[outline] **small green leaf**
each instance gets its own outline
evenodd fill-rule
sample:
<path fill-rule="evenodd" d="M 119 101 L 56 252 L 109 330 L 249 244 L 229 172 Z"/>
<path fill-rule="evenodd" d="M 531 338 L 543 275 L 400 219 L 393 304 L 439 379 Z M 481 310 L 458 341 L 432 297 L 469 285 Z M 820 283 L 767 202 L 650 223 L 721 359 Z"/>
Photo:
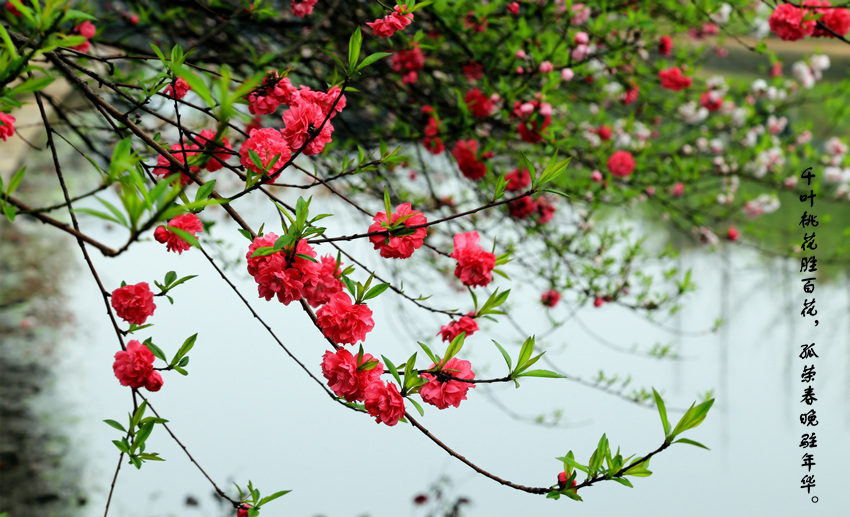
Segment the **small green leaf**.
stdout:
<path fill-rule="evenodd" d="M 388 56 L 392 56 L 392 53 L 381 52 L 377 52 L 368 56 L 356 67 L 356 72 L 372 64 L 378 60 Z"/>
<path fill-rule="evenodd" d="M 710 450 L 709 448 L 702 444 L 698 442 L 685 438 L 681 438 L 677 440 L 672 443 L 682 443 L 689 444 L 706 449 L 706 450 Z"/>
<path fill-rule="evenodd" d="M 353 72 L 359 59 L 362 42 L 362 35 L 359 25 L 352 35 L 349 41 L 349 50 L 348 54 L 349 68 L 349 72 Z"/>
<path fill-rule="evenodd" d="M 665 405 L 659 393 L 652 387 L 653 392 L 653 396 L 657 406 L 660 415 L 665 435 L 665 439 L 670 433 L 670 424 L 668 419 Z"/>
<path fill-rule="evenodd" d="M 419 346 L 423 349 L 434 364 L 435 364 L 439 363 L 436 357 L 433 353 L 428 346 L 421 342 L 418 342 Z"/>
<path fill-rule="evenodd" d="M 621 477 L 613 477 L 612 480 L 617 482 L 623 485 L 628 487 L 633 488 L 633 486 L 631 482 L 625 478 Z"/>
<path fill-rule="evenodd" d="M 414 406 L 420 415 L 420 416 L 424 416 L 424 411 L 420 404 L 417 402 L 412 398 L 408 397 L 407 400 L 409 400 Z"/>
<path fill-rule="evenodd" d="M 383 283 L 373 287 L 367 292 L 363 298 L 363 302 L 364 301 L 374 298 L 378 296 L 385 291 L 390 287 L 390 283 Z"/>
<path fill-rule="evenodd" d="M 203 184 L 196 192 L 195 201 L 199 201 L 207 199 L 215 188 L 216 180 L 213 179 Z"/>
<path fill-rule="evenodd" d="M 492 340 L 499 350 L 504 358 L 507 364 L 510 373 L 511 371 L 512 373 L 512 361 L 509 354 L 508 353 L 499 343 L 494 340 Z"/>
<path fill-rule="evenodd" d="M 144 343 L 148 348 L 154 355 L 156 357 L 160 359 L 165 362 L 167 362 L 166 358 L 163 351 L 157 346 L 153 343 L 148 340 L 147 339 Z"/>
<path fill-rule="evenodd" d="M 283 490 L 285 491 L 280 491 L 273 494 L 269 496 L 263 497 L 257 504 L 257 508 L 287 494 L 291 492 L 291 490 Z"/>
<path fill-rule="evenodd" d="M 198 335 L 199 334 L 195 333 L 184 341 L 183 345 L 181 347 L 175 355 L 170 364 L 171 366 L 175 365 L 193 348 Z"/>
<path fill-rule="evenodd" d="M 551 371 L 540 369 L 535 370 L 523 371 L 515 375 L 517 377 L 531 377 L 554 378 L 567 378 L 560 374 Z"/>
<path fill-rule="evenodd" d="M 103 421 L 106 423 L 117 430 L 118 430 L 125 433 L 127 432 L 121 424 L 114 420 L 108 419 Z"/>
<path fill-rule="evenodd" d="M 382 355 L 382 359 L 384 360 L 384 363 L 400 387 L 403 386 L 399 374 L 395 365 L 388 359 Z"/>
<path fill-rule="evenodd" d="M 11 179 L 8 185 L 6 193 L 7 196 L 11 196 L 18 187 L 22 180 L 26 171 L 26 166 L 24 166 L 15 173 Z"/>

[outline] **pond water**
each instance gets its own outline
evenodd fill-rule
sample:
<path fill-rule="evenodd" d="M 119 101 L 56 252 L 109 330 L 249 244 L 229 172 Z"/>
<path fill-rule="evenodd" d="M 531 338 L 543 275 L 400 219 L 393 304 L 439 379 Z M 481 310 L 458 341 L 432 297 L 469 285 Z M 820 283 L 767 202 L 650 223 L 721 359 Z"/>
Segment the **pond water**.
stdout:
<path fill-rule="evenodd" d="M 798 315 L 802 297 L 796 265 L 787 261 L 768 263 L 741 246 L 725 246 L 715 254 L 699 250 L 682 254 L 681 267 L 693 269 L 698 289 L 676 316 L 654 324 L 612 304 L 583 309 L 544 342 L 550 362 L 569 374 L 592 382 L 601 366 L 607 375 L 633 378 L 623 392 L 653 386 L 664 394 L 672 417 L 710 389 L 718 400 L 703 425 L 685 435 L 709 446 L 711 452 L 679 443 L 652 460 L 650 478 L 633 478 L 634 490 L 609 482 L 582 492 L 585 502 L 553 501 L 516 492 L 475 474 L 408 425 L 389 428 L 335 404 L 271 340 L 196 249 L 177 256 L 154 242 L 143 242 L 133 252 L 114 260 L 92 257 L 106 287 L 162 278 L 167 271 L 200 276 L 175 292 L 174 306 L 158 297 L 154 326 L 139 337 L 150 336 L 169 355 L 191 334 L 199 332 L 187 377 L 166 374 L 164 388 L 149 400 L 216 483 L 231 494 L 250 479 L 264 492 L 294 490 L 265 509 L 263 516 L 427 515 L 435 499 L 417 507 L 412 499 L 437 483 L 447 505 L 464 496 L 462 515 L 557 515 L 577 511 L 606 515 L 625 510 L 637 516 L 748 514 L 781 515 L 801 514 L 840 515 L 850 499 L 843 487 L 843 466 L 850 453 L 847 439 L 850 342 L 850 291 L 847 280 L 817 287 L 819 326 Z M 658 413 L 583 384 L 566 380 L 528 379 L 521 386 L 476 387 L 458 409 L 440 411 L 429 407 L 420 421 L 453 448 L 492 473 L 532 487 L 553 484 L 561 465 L 554 458 L 572 449 L 580 460 L 588 458 L 603 432 L 627 455 L 650 453 L 663 439 Z M 87 270 L 78 266 L 67 283 L 66 306 L 77 330 L 56 344 L 55 383 L 75 423 L 63 427 L 84 461 L 75 478 L 89 502 L 67 514 L 88 517 L 102 514 L 119 453 L 110 442 L 120 436 L 101 420 L 124 420 L 131 405 L 130 391 L 119 385 L 110 368 L 117 345 L 100 296 Z M 122 466 L 109 514 L 123 517 L 233 515 L 211 497 L 212 487 L 161 428 L 147 442 L 168 461 L 136 468 Z M 366 342 L 399 362 L 415 350 L 415 341 L 431 337 L 444 321 L 427 313 L 400 308 L 398 298 L 386 293 L 374 302 L 376 326 Z M 314 374 L 321 375 L 319 364 L 326 345 L 300 309 L 255 299 L 256 287 L 240 265 L 229 273 L 256 309 Z M 800 344 L 818 342 L 817 379 L 818 411 L 815 504 L 799 485 L 802 477 L 799 414 L 803 413 Z M 487 327 L 468 340 L 464 350 L 478 375 L 501 376 L 505 365 L 489 339 L 499 340 L 515 356 L 523 335 L 506 323 Z M 544 332 L 548 320 L 535 286 L 513 284 L 512 313 L 527 335 Z M 649 350 L 655 343 L 673 343 L 681 360 L 657 359 L 615 348 Z M 237 235 L 220 246 L 230 258 L 243 256 L 248 242 Z M 252 225 L 275 220 L 273 214 L 252 210 L 248 198 L 243 206 Z M 375 252 L 355 243 L 350 249 L 372 267 L 381 263 Z M 108 242 L 120 242 L 124 235 L 101 227 L 93 235 Z M 350 232 L 369 222 L 356 216 L 333 229 Z M 562 415 L 554 427 L 528 423 L 542 414 L 548 423 L 556 410 Z M 550 314 L 563 320 L 572 311 L 562 304 Z M 728 322 L 718 332 L 709 332 L 719 316 Z"/>

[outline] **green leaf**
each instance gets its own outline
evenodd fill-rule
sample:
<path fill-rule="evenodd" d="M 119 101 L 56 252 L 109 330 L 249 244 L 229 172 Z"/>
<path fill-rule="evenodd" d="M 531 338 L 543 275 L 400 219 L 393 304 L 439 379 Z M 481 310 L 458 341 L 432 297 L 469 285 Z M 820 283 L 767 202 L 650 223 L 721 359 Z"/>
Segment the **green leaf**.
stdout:
<path fill-rule="evenodd" d="M 26 166 L 24 166 L 15 173 L 11 179 L 8 185 L 6 193 L 7 196 L 11 196 L 18 187 L 22 180 L 26 171 Z"/>
<path fill-rule="evenodd" d="M 589 471 L 588 467 L 583 465 L 576 460 L 569 454 L 564 457 L 555 458 L 558 460 L 563 462 L 571 467 L 586 473 L 590 472 Z"/>
<path fill-rule="evenodd" d="M 170 286 L 172 282 L 173 282 L 177 279 L 177 275 L 175 271 L 169 271 L 166 275 L 164 279 L 164 285 L 166 286 Z"/>
<path fill-rule="evenodd" d="M 511 371 L 512 373 L 512 361 L 509 354 L 508 353 L 499 343 L 494 340 L 492 340 L 499 350 L 504 358 L 507 364 L 510 373 Z"/>
<path fill-rule="evenodd" d="M 147 339 L 144 343 L 148 348 L 154 355 L 156 357 L 167 363 L 168 362 L 165 356 L 163 351 L 157 346 L 153 343 L 148 340 Z"/>
<path fill-rule="evenodd" d="M 390 287 L 390 283 L 384 283 L 373 287 L 367 292 L 363 298 L 363 301 L 365 301 L 376 297 L 385 291 Z"/>
<path fill-rule="evenodd" d="M 186 282 L 198 276 L 199 275 L 189 275 L 178 280 L 169 286 L 169 290 L 170 290 L 181 284 Z"/>
<path fill-rule="evenodd" d="M 360 52 L 362 44 L 362 35 L 359 25 L 350 38 L 349 43 L 348 62 L 349 60 L 349 72 L 353 72 L 359 59 Z"/>
<path fill-rule="evenodd" d="M 120 451 L 124 453 L 129 453 L 129 447 L 122 442 L 123 441 L 116 440 L 112 440 L 112 442 L 119 450 Z"/>
<path fill-rule="evenodd" d="M 693 404 L 683 416 L 670 435 L 672 438 L 685 431 L 696 427 L 703 421 L 714 402 L 714 398 L 702 403 L 695 407 Z"/>
<path fill-rule="evenodd" d="M 575 489 L 565 491 L 561 494 L 565 495 L 571 499 L 582 502 L 583 500 L 577 493 Z"/>
<path fill-rule="evenodd" d="M 407 401 L 408 399 L 414 406 L 420 415 L 420 416 L 424 416 L 424 411 L 420 404 L 413 399 L 414 398 L 407 397 Z"/>
<path fill-rule="evenodd" d="M 418 342 L 419 346 L 423 349 L 434 364 L 435 364 L 439 363 L 436 357 L 433 353 L 428 346 L 421 342 Z"/>
<path fill-rule="evenodd" d="M 133 445 L 132 450 L 139 448 L 147 439 L 150 435 L 152 431 L 155 424 L 152 422 L 148 422 L 139 425 L 139 429 L 135 436 Z"/>
<path fill-rule="evenodd" d="M 617 482 L 623 485 L 628 487 L 633 488 L 633 486 L 631 482 L 625 478 L 621 477 L 613 477 L 612 480 Z"/>
<path fill-rule="evenodd" d="M 129 225 L 123 213 L 120 211 L 113 205 L 104 199 L 96 197 L 97 201 L 98 201 L 103 205 L 119 220 L 121 225 L 125 227 L 129 228 Z"/>
<path fill-rule="evenodd" d="M 527 339 L 523 344 L 517 362 L 517 368 L 518 370 L 524 366 L 528 362 L 531 355 L 534 349 L 535 343 L 535 339 L 533 335 Z"/>
<path fill-rule="evenodd" d="M 108 419 L 103 421 L 105 422 L 105 423 L 118 430 L 125 433 L 127 432 L 121 424 L 114 420 Z"/>
<path fill-rule="evenodd" d="M 384 363 L 400 387 L 404 385 L 401 382 L 399 374 L 394 364 L 388 359 L 382 355 L 382 359 L 384 360 Z"/>
<path fill-rule="evenodd" d="M 123 226 L 122 222 L 116 219 L 112 216 L 103 212 L 92 209 L 86 208 L 76 208 L 72 210 L 76 213 L 83 213 L 116 223 L 117 224 Z"/>
<path fill-rule="evenodd" d="M 130 427 L 133 428 L 140 422 L 143 416 L 147 406 L 147 401 L 143 401 L 141 405 L 137 409 L 133 416 L 132 415 L 131 423 Z"/>
<path fill-rule="evenodd" d="M 216 180 L 213 179 L 205 183 L 200 187 L 196 193 L 195 201 L 198 201 L 207 199 L 215 188 Z"/>
<path fill-rule="evenodd" d="M 381 59 L 392 55 L 392 53 L 381 52 L 377 52 L 372 54 L 368 56 L 357 66 L 355 71 L 359 71 L 368 66 Z"/>
<path fill-rule="evenodd" d="M 8 205 L 8 204 L 3 206 L 3 211 L 5 215 L 10 222 L 14 222 L 16 211 L 15 213 L 15 209 L 12 205 Z"/>
<path fill-rule="evenodd" d="M 666 409 L 665 405 L 659 393 L 653 388 L 652 388 L 654 400 L 655 400 L 660 415 L 665 435 L 665 439 L 670 433 L 670 424 L 668 420 Z"/>
<path fill-rule="evenodd" d="M 183 345 L 181 347 L 175 355 L 170 364 L 171 366 L 175 365 L 193 348 L 198 335 L 199 334 L 195 333 L 184 341 Z"/>
<path fill-rule="evenodd" d="M 709 448 L 702 444 L 698 442 L 685 438 L 681 438 L 677 440 L 672 443 L 682 443 L 689 444 L 706 449 L 706 450 L 710 450 Z"/>
<path fill-rule="evenodd" d="M 464 344 L 466 333 L 462 332 L 454 338 L 450 343 L 444 356 L 441 361 L 440 365 L 444 365 L 458 353 L 462 348 Z"/>
<path fill-rule="evenodd" d="M 163 53 L 162 52 L 156 45 L 151 42 L 149 44 L 157 56 L 162 61 L 163 65 L 167 66 L 167 61 Z"/>
<path fill-rule="evenodd" d="M 651 476 L 652 472 L 644 468 L 636 466 L 626 471 L 624 475 L 639 477 L 646 477 Z"/>
<path fill-rule="evenodd" d="M 179 228 L 174 227 L 170 225 L 166 225 L 167 230 L 172 232 L 192 246 L 200 249 L 200 244 L 196 236 L 191 233 Z"/>
<path fill-rule="evenodd" d="M 555 378 L 567 378 L 560 374 L 551 371 L 540 369 L 535 370 L 523 371 L 515 375 L 517 377 L 532 377 Z"/>
<path fill-rule="evenodd" d="M 339 57 L 329 51 L 322 48 L 319 48 L 319 50 L 334 59 L 334 60 L 343 70 L 347 70 L 345 66 Z"/>
<path fill-rule="evenodd" d="M 285 491 L 280 491 L 273 494 L 269 496 L 262 498 L 257 504 L 257 508 L 276 499 L 291 492 L 291 490 L 283 490 Z"/>
<path fill-rule="evenodd" d="M 211 92 L 205 81 L 189 70 L 181 66 L 179 72 L 176 69 L 175 72 L 182 77 L 189 85 L 204 101 L 209 107 L 214 107 L 216 103 L 212 96 Z"/>

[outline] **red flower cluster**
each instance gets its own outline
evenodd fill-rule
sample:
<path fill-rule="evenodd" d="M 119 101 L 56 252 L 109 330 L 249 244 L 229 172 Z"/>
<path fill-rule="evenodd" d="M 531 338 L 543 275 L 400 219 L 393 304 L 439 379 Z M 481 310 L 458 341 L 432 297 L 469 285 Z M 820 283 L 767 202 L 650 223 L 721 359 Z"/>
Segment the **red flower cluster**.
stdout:
<path fill-rule="evenodd" d="M 327 117 L 331 120 L 340 112 L 345 108 L 347 101 L 345 95 L 342 95 L 342 90 L 338 87 L 333 87 L 326 92 L 314 91 L 304 85 L 300 85 L 297 96 L 292 97 L 290 101 L 291 108 L 306 103 L 316 104 L 321 110 L 323 117 Z"/>
<path fill-rule="evenodd" d="M 344 348 L 340 348 L 336 352 L 328 351 L 323 355 L 322 370 L 323 374 L 326 379 L 331 390 L 338 396 L 350 402 L 364 401 L 366 389 L 374 384 L 381 384 L 380 377 L 384 370 L 383 364 L 376 360 L 369 354 L 364 354 L 358 363 L 356 356 Z"/>
<path fill-rule="evenodd" d="M 298 90 L 292 84 L 288 78 L 279 78 L 279 74 L 275 69 L 267 73 L 261 86 L 249 94 L 247 98 L 249 102 L 249 113 L 257 115 L 261 115 L 274 113 L 281 104 L 290 105 L 291 100 L 298 95 Z"/>
<path fill-rule="evenodd" d="M 281 131 L 273 128 L 252 129 L 249 137 L 243 144 L 240 150 L 240 162 L 243 166 L 260 175 L 264 171 L 257 167 L 251 159 L 249 151 L 254 151 L 258 156 L 263 169 L 267 169 L 275 156 L 279 156 L 274 165 L 266 173 L 273 179 L 277 178 L 282 170 L 282 166 L 290 160 L 292 154 L 290 148 Z"/>
<path fill-rule="evenodd" d="M 517 129 L 520 137 L 524 142 L 535 143 L 540 142 L 543 138 L 542 133 L 551 123 L 552 106 L 548 103 L 536 100 L 525 102 L 517 100 L 514 104 L 511 117 L 520 119 Z"/>
<path fill-rule="evenodd" d="M 484 33 L 489 23 L 487 19 L 483 16 L 476 16 L 474 11 L 468 11 L 467 15 L 464 18 L 464 27 L 467 29 L 471 29 L 475 32 Z"/>
<path fill-rule="evenodd" d="M 192 89 L 182 77 L 178 77 L 165 87 L 160 93 L 173 99 L 181 99 Z"/>
<path fill-rule="evenodd" d="M 639 89 L 636 85 L 626 91 L 622 96 L 621 101 L 624 105 L 628 105 L 634 103 L 638 99 L 639 95 Z"/>
<path fill-rule="evenodd" d="M 782 40 L 793 41 L 801 39 L 807 36 L 818 37 L 826 37 L 845 36 L 850 30 L 850 11 L 845 8 L 833 8 L 831 2 L 827 0 L 805 0 L 799 8 L 789 3 L 779 4 L 770 15 L 768 22 L 771 30 L 779 36 Z M 815 21 L 814 15 L 820 15 L 819 19 Z"/>
<path fill-rule="evenodd" d="M 659 44 L 659 53 L 665 56 L 670 56 L 672 53 L 673 42 L 670 36 L 665 35 L 660 38 Z"/>
<path fill-rule="evenodd" d="M 304 149 L 303 153 L 308 156 L 319 154 L 332 139 L 331 134 L 334 130 L 329 120 L 325 122 L 326 114 L 318 103 L 301 102 L 296 106 L 292 107 L 284 113 L 283 118 L 286 127 L 281 131 L 291 151 L 300 150 L 311 137 L 315 136 Z"/>
<path fill-rule="evenodd" d="M 3 112 L 0 112 L 0 137 L 4 142 L 10 137 L 14 135 L 14 124 L 16 121 L 15 117 Z M 6 5 L 10 5 L 8 2 Z"/>
<path fill-rule="evenodd" d="M 509 214 L 516 219 L 521 220 L 526 218 L 536 213 L 539 213 L 538 224 L 544 224 L 550 221 L 553 217 L 556 210 L 555 206 L 551 204 L 547 198 L 541 197 L 535 200 L 529 196 L 525 196 L 508 203 Z M 506 191 L 518 192 L 523 190 L 531 184 L 530 172 L 526 169 L 521 170 L 515 169 L 504 176 L 507 181 Z"/>
<path fill-rule="evenodd" d="M 468 81 L 472 82 L 482 78 L 483 76 L 483 64 L 470 60 L 468 63 L 463 65 L 463 72 Z"/>
<path fill-rule="evenodd" d="M 471 90 L 465 95 L 464 100 L 469 110 L 475 118 L 483 119 L 491 115 L 495 106 L 492 100 L 481 92 L 480 88 L 476 88 Z"/>
<path fill-rule="evenodd" d="M 631 175 L 635 167 L 635 162 L 632 155 L 629 151 L 619 150 L 613 153 L 609 159 L 607 165 L 613 176 L 618 177 L 627 177 Z"/>
<path fill-rule="evenodd" d="M 710 112 L 718 111 L 722 107 L 723 101 L 723 97 L 719 92 L 713 91 L 709 91 L 702 94 L 700 100 L 701 105 L 707 109 Z"/>
<path fill-rule="evenodd" d="M 338 344 L 354 344 L 365 339 L 366 334 L 374 328 L 374 322 L 371 309 L 365 304 L 353 304 L 347 292 L 340 292 L 333 295 L 329 302 L 322 306 L 316 313 L 317 319 L 316 323 L 326 337 Z"/>
<path fill-rule="evenodd" d="M 227 137 L 222 137 L 222 143 L 216 143 L 214 139 L 216 134 L 215 130 L 202 130 L 197 139 L 202 145 L 206 146 L 210 149 L 214 150 L 213 155 L 205 165 L 205 169 L 210 172 L 214 172 L 224 167 L 224 162 L 230 157 L 233 150 L 230 146 Z"/>
<path fill-rule="evenodd" d="M 469 313 L 456 321 L 453 320 L 449 325 L 442 326 L 440 331 L 437 335 L 441 336 L 442 341 L 446 342 L 450 342 L 464 331 L 466 338 L 470 337 L 473 333 L 479 330 L 479 327 L 474 319 L 474 313 Z"/>
<path fill-rule="evenodd" d="M 90 21 L 86 20 L 76 26 L 74 30 L 75 34 L 82 36 L 87 39 L 84 42 L 71 48 L 80 52 L 87 53 L 90 48 L 90 39 L 96 35 L 96 28 Z M 12 3 L 7 1 L 7 6 Z M 17 15 L 20 15 L 19 11 Z"/>
<path fill-rule="evenodd" d="M 121 385 L 137 389 L 143 386 L 149 391 L 154 392 L 160 390 L 163 384 L 162 376 L 152 368 L 155 357 L 148 347 L 136 340 L 132 340 L 128 342 L 126 350 L 116 352 L 113 367 L 114 373 Z"/>
<path fill-rule="evenodd" d="M 812 33 L 812 37 L 823 37 L 836 38 L 835 34 L 844 37 L 850 30 L 850 11 L 845 8 L 831 8 L 831 3 L 827 0 L 808 0 L 802 3 L 809 7 L 819 5 L 826 8 L 822 8 L 814 9 L 814 13 L 822 15 L 818 21 L 829 30 L 827 30 L 816 25 Z"/>
<path fill-rule="evenodd" d="M 420 376 L 430 382 L 420 387 L 419 393 L 423 401 L 433 405 L 440 409 L 445 409 L 450 405 L 459 408 L 460 401 L 465 400 L 469 388 L 475 388 L 474 384 L 455 380 L 441 381 L 434 374 L 424 373 Z M 469 361 L 461 360 L 455 357 L 446 362 L 441 371 L 442 373 L 457 379 L 473 380 L 475 376 Z M 429 369 L 435 368 L 437 364 L 432 364 Z"/>
<path fill-rule="evenodd" d="M 727 239 L 730 241 L 737 241 L 739 237 L 740 233 L 739 232 L 734 226 L 730 226 L 728 229 L 727 234 Z"/>
<path fill-rule="evenodd" d="M 478 244 L 480 237 L 477 231 L 465 233 L 459 233 L 454 236 L 454 250 L 450 256 L 458 261 L 454 274 L 464 285 L 474 287 L 488 285 L 492 279 L 492 271 L 495 266 L 496 257 L 494 253 L 483 250 Z"/>
<path fill-rule="evenodd" d="M 560 300 L 561 297 L 559 292 L 555 290 L 548 290 L 542 294 L 541 298 L 541 302 L 547 307 L 552 308 L 556 306 Z"/>
<path fill-rule="evenodd" d="M 658 76 L 661 82 L 661 87 L 669 89 L 673 91 L 679 91 L 690 86 L 692 83 L 692 79 L 682 75 L 682 70 L 678 67 L 674 67 L 659 71 Z"/>
<path fill-rule="evenodd" d="M 318 263 L 297 256 L 298 254 L 312 257 L 316 257 L 316 252 L 303 240 L 299 240 L 294 250 L 289 247 L 269 255 L 254 257 L 250 256 L 260 247 L 273 247 L 278 237 L 272 232 L 262 237 L 258 237 L 254 239 L 246 256 L 248 264 L 248 271 L 258 285 L 259 296 L 269 300 L 276 296 L 280 302 L 286 305 L 294 301 L 298 301 L 314 288 L 322 283 L 319 277 L 320 267 Z"/>
<path fill-rule="evenodd" d="M 338 264 L 336 259 L 329 255 L 324 255 L 319 263 L 317 273 L 319 281 L 316 285 L 312 283 L 305 286 L 303 290 L 303 296 L 312 307 L 317 307 L 330 301 L 332 296 L 342 291 L 345 286 L 339 278 L 342 274 L 341 263 Z"/>
<path fill-rule="evenodd" d="M 558 475 L 558 485 L 560 490 L 562 490 L 566 488 L 566 484 L 568 479 L 566 472 L 560 472 Z M 577 485 L 577 481 L 574 479 L 571 484 L 570 486 L 573 487 Z"/>
<path fill-rule="evenodd" d="M 517 167 L 512 171 L 504 176 L 507 181 L 506 190 L 509 191 L 522 191 L 531 184 L 531 178 L 528 169 L 519 170 Z"/>
<path fill-rule="evenodd" d="M 402 74 L 402 84 L 415 84 L 418 78 L 418 73 L 424 66 L 424 56 L 419 47 L 415 42 L 409 50 L 400 50 L 392 55 L 391 62 L 393 71 Z"/>
<path fill-rule="evenodd" d="M 297 17 L 304 17 L 311 14 L 315 5 L 318 0 L 293 0 L 290 8 L 293 15 Z"/>
<path fill-rule="evenodd" d="M 422 107 L 422 112 L 431 115 L 429 118 L 424 130 L 425 136 L 422 143 L 429 152 L 435 155 L 442 153 L 444 150 L 444 145 L 438 136 L 440 129 L 441 122 L 433 116 L 433 109 L 428 105 Z"/>
<path fill-rule="evenodd" d="M 156 307 L 153 300 L 154 296 L 146 282 L 141 282 L 134 285 L 128 285 L 115 289 L 111 295 L 111 304 L 118 316 L 131 324 L 142 325 L 150 315 L 152 316 Z"/>
<path fill-rule="evenodd" d="M 184 186 L 192 181 L 189 176 L 183 173 L 183 167 L 179 168 L 175 166 L 163 155 L 157 156 L 157 166 L 151 171 L 155 175 L 165 177 L 178 172 L 181 172 L 181 182 Z M 181 163 L 185 164 L 189 157 L 198 155 L 199 146 L 193 144 L 191 145 L 176 144 L 171 147 L 171 153 L 174 158 Z M 200 170 L 201 166 L 192 166 L 188 170 L 196 175 Z"/>
<path fill-rule="evenodd" d="M 464 141 L 458 141 L 452 153 L 458 163 L 458 166 L 463 175 L 469 179 L 476 180 L 483 178 L 487 171 L 486 165 L 478 160 L 478 142 L 472 139 Z M 486 157 L 482 156 L 482 159 Z"/>
<path fill-rule="evenodd" d="M 156 241 L 167 244 L 167 251 L 175 251 L 179 254 L 191 248 L 191 245 L 175 233 L 169 230 L 164 226 L 158 226 L 154 232 L 154 237 Z M 203 230 L 203 225 L 201 221 L 195 214 L 189 213 L 175 216 L 168 222 L 168 226 L 180 229 L 192 234 L 194 236 Z"/>
<path fill-rule="evenodd" d="M 364 396 L 364 405 L 367 412 L 372 416 L 376 416 L 376 422 L 385 424 L 389 426 L 395 426 L 404 415 L 404 404 L 403 399 L 396 385 L 388 381 L 386 385 L 381 382 L 372 383 L 365 391 Z"/>
<path fill-rule="evenodd" d="M 550 203 L 547 198 L 541 197 L 534 201 L 530 196 L 526 196 L 507 203 L 509 212 L 512 217 L 518 220 L 522 220 L 534 214 L 538 214 L 538 224 L 546 224 L 553 218 L 556 211 L 555 206 Z"/>
<path fill-rule="evenodd" d="M 375 249 L 380 250 L 380 255 L 384 258 L 398 258 L 405 259 L 410 257 L 416 249 L 422 246 L 426 233 L 425 227 L 407 231 L 412 233 L 396 235 L 392 234 L 406 231 L 400 228 L 387 236 L 373 235 L 369 237 Z M 392 215 L 392 221 L 388 220 L 386 212 L 378 212 L 373 219 L 374 223 L 369 227 L 368 232 L 378 232 L 389 228 L 401 218 L 410 214 L 410 217 L 403 221 L 403 227 L 408 227 L 427 223 L 426 219 L 422 213 L 411 209 L 411 203 L 402 203 Z"/>
<path fill-rule="evenodd" d="M 406 13 L 407 5 L 400 6 L 396 5 L 393 13 L 373 22 L 367 22 L 366 25 L 373 29 L 373 34 L 377 37 L 382 37 L 384 38 L 392 36 L 397 31 L 403 29 L 413 21 L 414 17 L 413 13 Z"/>

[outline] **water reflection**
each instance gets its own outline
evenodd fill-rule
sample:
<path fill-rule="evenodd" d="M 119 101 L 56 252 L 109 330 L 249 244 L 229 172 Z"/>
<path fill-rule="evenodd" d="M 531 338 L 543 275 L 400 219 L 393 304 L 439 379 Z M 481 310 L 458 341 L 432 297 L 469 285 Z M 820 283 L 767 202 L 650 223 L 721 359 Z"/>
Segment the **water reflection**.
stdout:
<path fill-rule="evenodd" d="M 61 360 L 57 343 L 66 329 L 70 316 L 63 304 L 63 277 L 70 269 L 68 247 L 56 244 L 58 239 L 63 245 L 65 241 L 51 234 L 49 242 L 40 228 L 28 228 L 18 220 L 14 225 L 4 220 L 0 222 L 0 346 L 0 471 L 0 512 L 7 512 L 11 515 L 38 515 L 48 517 L 62 517 L 76 514 L 78 508 L 86 504 L 86 497 L 79 488 L 78 464 L 72 453 L 72 441 L 66 432 L 69 415 L 61 406 L 56 390 L 54 365 Z"/>

